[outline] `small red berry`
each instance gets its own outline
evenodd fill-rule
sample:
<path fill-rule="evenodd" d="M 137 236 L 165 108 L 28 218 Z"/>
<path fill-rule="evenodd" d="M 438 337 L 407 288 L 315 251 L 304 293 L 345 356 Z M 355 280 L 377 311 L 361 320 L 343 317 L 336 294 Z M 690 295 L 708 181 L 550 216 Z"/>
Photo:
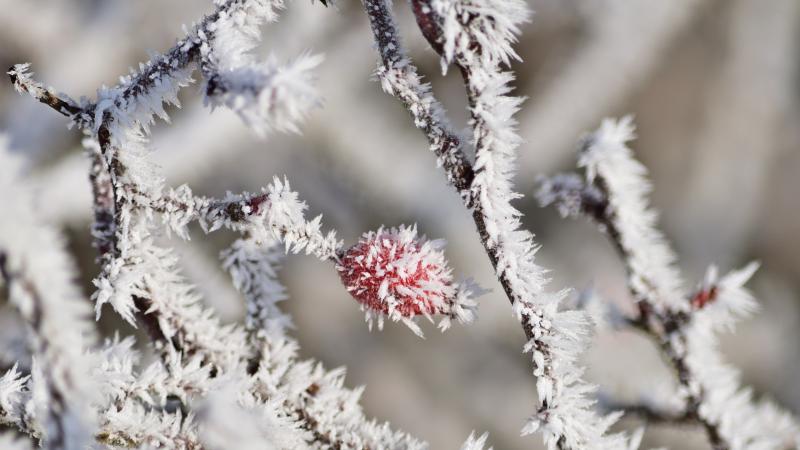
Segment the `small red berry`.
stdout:
<path fill-rule="evenodd" d="M 365 233 L 357 243 L 348 249 L 337 264 L 337 269 L 343 283 L 349 292 L 363 307 L 371 324 L 371 318 L 378 317 L 379 328 L 384 316 L 403 321 L 418 333 L 418 329 L 409 319 L 419 315 L 451 314 L 458 292 L 457 285 L 453 283 L 451 270 L 447 266 L 442 250 L 443 242 L 439 240 L 430 241 L 416 235 L 416 227 L 401 227 Z"/>

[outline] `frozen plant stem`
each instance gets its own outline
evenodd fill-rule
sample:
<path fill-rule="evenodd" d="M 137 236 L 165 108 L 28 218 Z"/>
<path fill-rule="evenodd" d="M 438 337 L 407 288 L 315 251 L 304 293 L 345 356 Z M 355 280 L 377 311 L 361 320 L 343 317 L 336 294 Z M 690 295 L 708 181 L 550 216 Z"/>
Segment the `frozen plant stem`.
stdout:
<path fill-rule="evenodd" d="M 534 263 L 535 247 L 532 234 L 521 229 L 520 214 L 509 202 L 521 196 L 514 192 L 512 181 L 516 147 L 520 144 L 514 117 L 522 100 L 508 95 L 513 76 L 500 68 L 514 56 L 511 45 L 518 31 L 517 24 L 528 16 L 523 2 L 466 1 L 411 1 L 421 31 L 441 57 L 443 68 L 455 63 L 462 72 L 469 102 L 476 159 L 474 164 L 467 159 L 463 140 L 449 125 L 442 107 L 403 50 L 388 0 L 363 0 L 380 57 L 377 73 L 384 91 L 398 98 L 412 115 L 415 125 L 423 131 L 439 164 L 471 213 L 481 241 L 498 279 L 527 338 L 524 350 L 532 354 L 539 401 L 536 411 L 522 430 L 525 435 L 541 429 L 548 449 L 574 450 L 588 448 L 625 449 L 636 446 L 640 435 L 606 434 L 618 415 L 599 416 L 592 409 L 592 401 L 585 397 L 595 389 L 581 378 L 582 370 L 573 363 L 584 346 L 589 324 L 585 314 L 573 311 L 558 311 L 558 305 L 566 293 L 547 293 L 545 270 Z"/>
<path fill-rule="evenodd" d="M 792 448 L 800 443 L 797 425 L 790 415 L 769 402 L 756 402 L 749 391 L 738 386 L 738 373 L 723 364 L 713 336 L 719 329 L 731 329 L 736 321 L 752 312 L 756 306 L 752 296 L 741 288 L 757 268 L 755 263 L 717 280 L 716 270 L 710 270 L 706 282 L 692 294 L 685 294 L 675 263 L 676 257 L 656 225 L 656 215 L 648 206 L 649 183 L 645 178 L 646 170 L 633 156 L 626 143 L 634 138 L 632 119 L 628 117 L 616 121 L 606 119 L 599 129 L 585 139 L 579 152 L 579 166 L 585 170 L 585 176 L 565 174 L 542 180 L 538 196 L 542 206 L 555 205 L 563 216 L 585 216 L 597 223 L 610 240 L 626 267 L 629 288 L 639 313 L 637 317 L 627 320 L 627 324 L 652 336 L 677 375 L 684 409 L 664 415 L 645 405 L 633 405 L 632 412 L 648 418 L 698 424 L 704 428 L 711 445 L 716 450 L 747 448 Z"/>
<path fill-rule="evenodd" d="M 639 316 L 628 321 L 629 325 L 652 336 L 660 346 L 675 371 L 681 385 L 688 388 L 694 378 L 676 346 L 686 346 L 685 337 L 681 334 L 691 317 L 684 311 L 659 311 L 655 306 L 655 301 L 631 285 L 631 293 L 636 300 Z M 631 261 L 631 256 L 622 239 L 622 235 L 616 224 L 613 210 L 608 202 L 608 192 L 603 178 L 599 177 L 594 180 L 593 184 L 568 186 L 575 191 L 565 192 L 561 186 L 555 187 L 564 195 L 579 199 L 580 211 L 600 225 L 623 261 L 627 262 Z M 703 426 L 714 449 L 721 450 L 730 448 L 729 444 L 724 442 L 716 426 L 700 416 L 698 410 L 702 402 L 702 393 L 690 395 L 686 400 L 685 412 L 680 416 L 680 422 L 696 422 Z M 648 418 L 659 416 L 659 414 L 651 414 L 651 410 L 636 406 L 633 410 L 625 409 Z M 631 278 L 636 276 L 636 269 L 628 264 L 626 268 Z M 644 284 L 655 285 L 655 281 L 644 279 Z M 591 146 L 591 137 L 586 143 Z"/>

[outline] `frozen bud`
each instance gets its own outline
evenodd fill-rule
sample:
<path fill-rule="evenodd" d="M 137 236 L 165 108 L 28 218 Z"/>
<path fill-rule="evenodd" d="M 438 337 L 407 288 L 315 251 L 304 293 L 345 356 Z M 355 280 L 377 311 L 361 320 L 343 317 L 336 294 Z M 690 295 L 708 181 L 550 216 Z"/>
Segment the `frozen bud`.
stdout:
<path fill-rule="evenodd" d="M 361 305 L 371 326 L 372 320 L 377 317 L 380 328 L 385 315 L 395 321 L 402 320 L 420 335 L 419 329 L 410 319 L 419 315 L 430 316 L 438 314 L 456 317 L 462 322 L 470 322 L 474 316 L 470 311 L 468 320 L 463 320 L 464 312 L 474 305 L 459 285 L 453 282 L 452 271 L 448 267 L 442 250 L 444 242 L 440 240 L 430 240 L 417 236 L 416 227 L 402 227 L 387 229 L 382 228 L 377 231 L 365 233 L 357 243 L 346 251 L 337 264 L 337 269 L 343 283 L 349 292 Z"/>

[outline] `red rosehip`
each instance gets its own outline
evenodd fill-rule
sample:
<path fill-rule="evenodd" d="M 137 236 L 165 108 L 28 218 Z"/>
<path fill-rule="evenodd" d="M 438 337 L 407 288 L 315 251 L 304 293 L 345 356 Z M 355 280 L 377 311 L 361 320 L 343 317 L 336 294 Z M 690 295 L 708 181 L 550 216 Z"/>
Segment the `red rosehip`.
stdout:
<path fill-rule="evenodd" d="M 402 320 L 419 334 L 418 328 L 409 319 L 419 315 L 451 314 L 458 292 L 457 286 L 453 283 L 451 270 L 447 266 L 442 250 L 443 242 L 439 240 L 430 241 L 416 235 L 416 227 L 401 227 L 365 233 L 357 243 L 348 249 L 337 264 L 337 269 L 343 283 L 348 291 L 362 306 L 367 313 L 368 321 L 377 316 L 380 328 L 384 315 L 394 320 Z"/>

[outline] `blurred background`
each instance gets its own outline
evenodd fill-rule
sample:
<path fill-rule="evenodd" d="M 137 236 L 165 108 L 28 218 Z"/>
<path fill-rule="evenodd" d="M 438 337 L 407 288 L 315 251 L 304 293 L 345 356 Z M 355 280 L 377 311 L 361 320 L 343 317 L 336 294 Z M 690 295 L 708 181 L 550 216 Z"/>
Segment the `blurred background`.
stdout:
<path fill-rule="evenodd" d="M 555 211 L 540 209 L 531 197 L 538 176 L 574 168 L 576 142 L 605 117 L 634 113 L 639 137 L 632 147 L 650 170 L 655 189 L 651 202 L 662 212 L 661 225 L 674 244 L 689 289 L 702 279 L 706 266 L 716 263 L 723 272 L 756 259 L 763 264 L 751 285 L 764 308 L 722 341 L 725 357 L 743 370 L 743 380 L 760 396 L 773 398 L 796 413 L 800 411 L 800 157 L 800 3 L 796 0 L 528 0 L 536 15 L 523 30 L 517 49 L 524 62 L 515 64 L 517 95 L 528 97 L 518 118 L 525 143 L 520 150 L 517 188 L 527 196 L 516 203 L 542 246 L 536 261 L 552 270 L 552 288 L 594 289 L 602 298 L 629 307 L 623 268 L 605 238 L 590 223 L 560 219 Z M 293 314 L 303 354 L 323 361 L 328 367 L 347 366 L 349 386 L 368 385 L 362 401 L 367 413 L 430 442 L 433 449 L 457 448 L 472 429 L 488 432 L 496 449 L 541 448 L 541 437 L 519 437 L 519 430 L 536 405 L 529 357 L 521 353 L 524 337 L 482 251 L 472 221 L 438 169 L 424 139 L 398 101 L 382 93 L 373 76 L 377 56 L 360 2 L 341 0 L 332 8 L 302 0 L 289 3 L 279 23 L 266 26 L 261 52 L 286 60 L 306 50 L 326 55 L 317 80 L 325 101 L 304 126 L 302 135 L 273 135 L 261 141 L 228 111 L 204 109 L 197 84 L 181 91 L 182 109 L 171 109 L 172 125 L 161 123 L 153 131 L 153 147 L 170 185 L 186 183 L 205 195 L 260 189 L 275 175 L 286 175 L 314 214 L 323 213 L 325 226 L 337 229 L 346 243 L 354 243 L 362 232 L 383 226 L 417 223 L 422 233 L 448 241 L 447 254 L 458 275 L 471 276 L 493 292 L 481 298 L 478 324 L 441 334 L 431 325 L 423 341 L 398 324 L 371 334 L 331 266 L 303 256 L 288 257 L 282 275 L 292 298 L 282 305 Z M 187 25 L 212 8 L 209 0 L 0 0 L 0 64 L 31 62 L 37 78 L 74 97 L 93 96 L 97 86 L 111 85 L 152 51 L 167 50 Z M 90 200 L 86 161 L 81 153 L 79 132 L 66 129 L 64 118 L 27 97 L 18 96 L 8 83 L 0 85 L 0 128 L 10 136 L 13 148 L 28 155 L 44 214 L 67 231 L 88 291 L 96 269 L 89 237 Z M 668 391 L 673 378 L 650 341 L 634 333 L 601 328 L 585 358 L 589 376 L 609 396 L 631 400 Z M 232 235 L 204 236 L 196 229 L 191 243 L 170 241 L 181 255 L 185 273 L 226 321 L 241 320 L 244 308 L 218 264 L 218 252 L 232 241 Z M 437 57 L 421 37 L 404 1 L 395 5 L 407 48 L 459 127 L 466 127 L 466 102 L 457 72 L 442 77 Z M 645 436 L 645 447 L 707 448 L 703 433 L 696 429 L 651 425 Z M 14 316 L 0 309 L 0 340 L 16 333 Z M 106 312 L 100 325 L 106 333 L 118 325 L 124 334 L 135 332 Z M 639 420 L 625 419 L 619 428 L 639 427 Z"/>

